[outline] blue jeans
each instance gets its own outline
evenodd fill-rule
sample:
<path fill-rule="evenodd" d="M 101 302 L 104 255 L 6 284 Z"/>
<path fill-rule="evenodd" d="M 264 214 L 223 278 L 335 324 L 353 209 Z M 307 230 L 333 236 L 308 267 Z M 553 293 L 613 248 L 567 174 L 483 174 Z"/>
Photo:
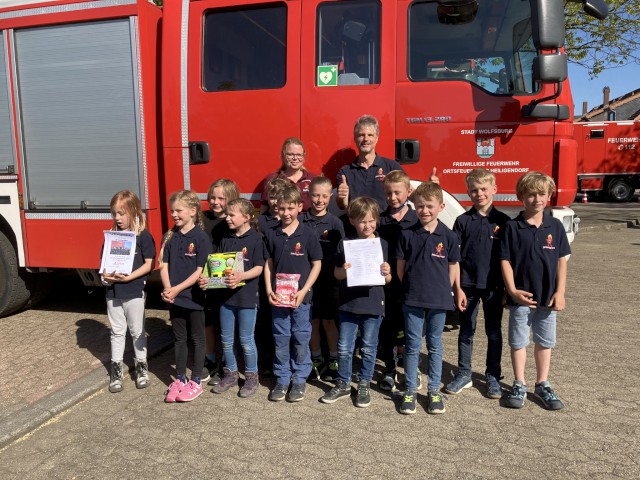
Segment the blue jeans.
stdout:
<path fill-rule="evenodd" d="M 382 320 L 382 316 L 360 314 L 356 314 L 349 312 L 340 311 L 339 316 L 340 320 L 338 346 L 338 375 L 339 379 L 350 384 L 352 373 L 352 361 L 358 329 L 361 328 L 361 341 L 360 346 L 361 358 L 361 362 L 359 374 L 359 380 L 371 381 L 373 375 L 376 358 L 378 339 L 378 334 Z"/>
<path fill-rule="evenodd" d="M 254 335 L 257 311 L 257 307 L 249 308 L 244 308 L 223 304 L 220 308 L 220 320 L 221 338 L 225 361 L 225 365 L 229 370 L 234 372 L 238 370 L 234 345 L 235 341 L 235 329 L 237 321 L 240 344 L 244 354 L 245 366 L 245 372 L 249 372 L 253 373 L 257 372 L 257 352 Z"/>
<path fill-rule="evenodd" d="M 446 317 L 446 310 L 428 309 L 404 305 L 403 309 L 405 317 L 405 342 L 404 363 L 406 390 L 415 392 L 417 388 L 417 374 L 419 359 L 422 343 L 422 337 L 423 325 L 426 319 L 426 336 L 428 355 L 428 392 L 439 391 L 441 380 L 443 355 L 442 338 Z"/>
<path fill-rule="evenodd" d="M 501 361 L 503 340 L 501 326 L 503 312 L 502 299 L 502 290 L 469 288 L 463 288 L 467 298 L 467 307 L 465 311 L 459 313 L 460 330 L 458 338 L 458 368 L 459 374 L 470 377 L 472 372 L 472 362 L 473 340 L 477 324 L 477 316 L 480 302 L 482 299 L 485 327 L 485 332 L 487 336 L 486 375 L 491 375 L 498 379 L 501 377 Z"/>
<path fill-rule="evenodd" d="M 509 344 L 511 348 L 516 349 L 526 348 L 529 344 L 530 330 L 533 330 L 533 339 L 534 343 L 545 348 L 553 348 L 556 344 L 556 312 L 547 307 L 543 307 L 531 308 L 527 306 L 518 305 L 520 306 L 509 306 Z"/>
<path fill-rule="evenodd" d="M 312 369 L 312 364 L 309 344 L 311 336 L 310 304 L 302 304 L 296 309 L 272 306 L 272 331 L 275 345 L 274 372 L 278 383 L 287 385 L 291 382 L 296 383 L 305 383 Z"/>

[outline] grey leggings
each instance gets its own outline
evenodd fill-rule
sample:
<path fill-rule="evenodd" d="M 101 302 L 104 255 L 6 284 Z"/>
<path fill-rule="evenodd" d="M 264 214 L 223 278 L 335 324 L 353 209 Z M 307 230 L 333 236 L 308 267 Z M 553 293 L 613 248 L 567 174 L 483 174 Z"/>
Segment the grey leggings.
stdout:
<path fill-rule="evenodd" d="M 128 299 L 107 299 L 107 309 L 108 317 L 111 327 L 111 362 L 122 362 L 125 347 L 127 327 L 132 338 L 135 355 L 136 360 L 146 362 L 147 358 L 147 341 L 145 329 L 145 297 L 140 298 Z"/>

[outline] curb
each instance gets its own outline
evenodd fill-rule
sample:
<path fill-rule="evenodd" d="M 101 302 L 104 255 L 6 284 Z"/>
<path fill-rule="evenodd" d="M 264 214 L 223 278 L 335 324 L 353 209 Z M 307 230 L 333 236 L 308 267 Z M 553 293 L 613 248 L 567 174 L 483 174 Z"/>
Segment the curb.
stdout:
<path fill-rule="evenodd" d="M 604 232 L 624 230 L 628 228 L 638 228 L 631 226 L 627 222 L 623 223 L 617 223 L 596 225 L 592 225 L 586 226 L 580 225 L 578 232 L 578 236 L 582 232 Z"/>
<path fill-rule="evenodd" d="M 0 423 L 0 449 L 11 443 L 40 426 L 56 415 L 74 405 L 104 387 L 108 384 L 108 376 L 105 371 L 105 367 L 101 365 L 77 380 L 55 392 L 33 403 L 22 408 Z M 148 360 L 155 358 L 173 347 L 173 338 L 170 330 L 162 335 L 148 339 Z"/>

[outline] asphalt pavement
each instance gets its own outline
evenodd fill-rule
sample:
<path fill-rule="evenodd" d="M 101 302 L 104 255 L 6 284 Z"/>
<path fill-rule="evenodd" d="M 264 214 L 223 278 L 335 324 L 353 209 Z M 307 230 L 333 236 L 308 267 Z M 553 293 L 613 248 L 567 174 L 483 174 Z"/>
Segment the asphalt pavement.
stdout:
<path fill-rule="evenodd" d="M 271 380 L 264 379 L 256 397 L 241 400 L 233 390 L 218 396 L 207 391 L 191 404 L 164 405 L 162 397 L 174 368 L 168 315 L 150 291 L 147 329 L 154 357 L 150 361 L 152 385 L 146 390 L 136 390 L 132 379 L 121 394 L 107 393 L 107 366 L 109 358 L 108 324 L 102 292 L 89 293 L 71 277 L 61 277 L 48 303 L 0 320 L 0 478 L 184 478 L 245 476 L 251 478 L 344 478 L 358 476 L 377 478 L 406 475 L 426 477 L 492 478 L 515 475 L 521 478 L 640 478 L 640 389 L 635 374 L 639 340 L 637 271 L 640 258 L 640 230 L 626 227 L 640 217 L 640 206 L 635 203 L 620 205 L 590 203 L 574 205 L 582 221 L 581 232 L 572 246 L 567 293 L 567 309 L 558 316 L 558 346 L 554 352 L 550 378 L 567 407 L 558 413 L 545 411 L 530 394 L 525 410 L 508 410 L 483 395 L 483 355 L 486 344 L 480 320 L 474 354 L 474 387 L 447 399 L 445 415 L 427 416 L 425 398 L 420 395 L 417 415 L 406 417 L 397 412 L 400 398 L 373 388 L 371 408 L 358 410 L 348 398 L 328 406 L 317 401 L 330 386 L 323 383 L 308 386 L 306 400 L 298 404 L 273 403 L 266 400 Z M 443 381 L 448 382 L 456 361 L 457 330 L 454 324 L 445 330 Z M 504 387 L 513 381 L 506 347 L 503 355 Z M 526 376 L 534 381 L 533 357 L 530 351 Z M 124 358 L 132 363 L 130 349 Z M 426 372 L 426 356 L 421 367 Z"/>

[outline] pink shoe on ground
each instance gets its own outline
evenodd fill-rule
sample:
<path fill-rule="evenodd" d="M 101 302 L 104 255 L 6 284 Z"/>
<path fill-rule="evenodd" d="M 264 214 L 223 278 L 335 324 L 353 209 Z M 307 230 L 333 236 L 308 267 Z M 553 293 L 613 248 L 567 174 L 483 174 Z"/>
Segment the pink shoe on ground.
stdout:
<path fill-rule="evenodd" d="M 180 393 L 185 387 L 185 384 L 178 379 L 176 379 L 170 385 L 168 390 L 166 394 L 165 401 L 167 403 L 175 403 L 177 397 Z"/>
<path fill-rule="evenodd" d="M 176 402 L 189 402 L 201 395 L 203 391 L 202 384 L 198 384 L 191 379 L 187 384 L 187 385 L 183 387 L 176 398 Z"/>

